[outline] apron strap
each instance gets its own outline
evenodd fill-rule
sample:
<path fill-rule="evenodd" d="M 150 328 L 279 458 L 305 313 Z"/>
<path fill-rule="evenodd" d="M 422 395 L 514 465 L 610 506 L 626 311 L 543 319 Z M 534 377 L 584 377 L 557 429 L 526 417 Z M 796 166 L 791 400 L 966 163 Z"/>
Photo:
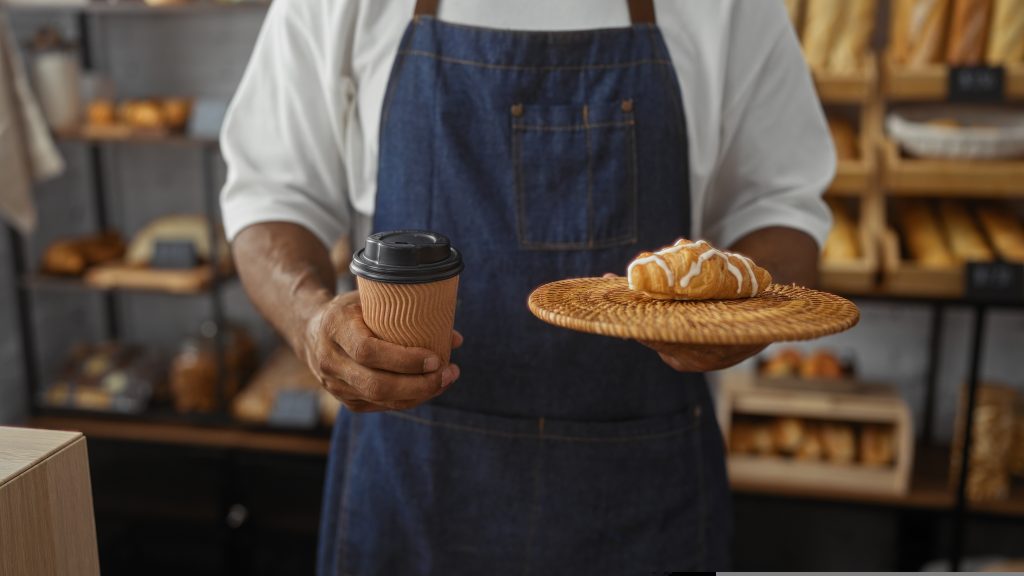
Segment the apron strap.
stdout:
<path fill-rule="evenodd" d="M 653 3 L 653 0 L 628 0 L 628 7 L 632 24 L 654 24 L 656 21 Z M 439 8 L 440 0 L 417 0 L 414 12 L 414 16 L 429 16 L 436 17 Z"/>

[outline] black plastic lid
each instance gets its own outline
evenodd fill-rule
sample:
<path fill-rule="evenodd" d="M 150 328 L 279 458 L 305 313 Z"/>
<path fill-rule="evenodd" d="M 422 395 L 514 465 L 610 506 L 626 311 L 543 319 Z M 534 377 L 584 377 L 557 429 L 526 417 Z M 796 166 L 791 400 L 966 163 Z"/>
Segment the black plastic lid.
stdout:
<path fill-rule="evenodd" d="M 365 248 L 361 249 L 354 255 L 350 268 L 352 273 L 363 278 L 386 283 L 428 283 L 447 279 L 458 275 L 463 269 L 463 262 L 460 254 L 452 247 L 448 238 L 440 234 L 427 231 L 413 230 L 402 230 L 375 233 L 367 237 Z"/>

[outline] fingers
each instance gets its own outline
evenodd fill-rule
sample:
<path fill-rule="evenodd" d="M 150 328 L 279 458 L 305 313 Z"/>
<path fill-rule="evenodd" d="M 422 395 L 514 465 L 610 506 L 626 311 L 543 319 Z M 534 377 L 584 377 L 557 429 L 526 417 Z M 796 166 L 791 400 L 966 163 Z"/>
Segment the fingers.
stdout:
<path fill-rule="evenodd" d="M 406 347 L 384 341 L 374 336 L 362 319 L 361 310 L 357 304 L 343 307 L 342 322 L 337 325 L 329 326 L 331 339 L 339 345 L 352 360 L 363 366 L 374 369 L 403 374 L 421 374 L 433 372 L 440 368 L 441 360 L 438 355 L 428 349 Z"/>
<path fill-rule="evenodd" d="M 452 343 L 452 348 L 456 349 L 462 346 L 464 339 L 460 332 L 453 330 Z"/>
<path fill-rule="evenodd" d="M 433 373 L 424 375 L 402 375 L 369 369 L 351 362 L 343 371 L 344 376 L 323 378 L 323 386 L 355 412 L 369 412 L 387 410 L 401 410 L 411 408 L 438 396 L 453 382 L 459 378 L 460 370 L 457 365 L 451 364 Z"/>
<path fill-rule="evenodd" d="M 617 278 L 618 276 L 617 274 L 611 273 L 606 273 L 601 277 L 606 278 Z"/>

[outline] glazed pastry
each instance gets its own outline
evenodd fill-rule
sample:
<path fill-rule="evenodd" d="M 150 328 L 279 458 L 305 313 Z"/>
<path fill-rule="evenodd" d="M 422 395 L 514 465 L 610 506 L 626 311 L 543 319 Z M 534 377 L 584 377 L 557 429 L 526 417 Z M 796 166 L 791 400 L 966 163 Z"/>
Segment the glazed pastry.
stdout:
<path fill-rule="evenodd" d="M 1024 263 L 1024 226 L 1018 218 L 1005 209 L 999 209 L 991 205 L 979 207 L 976 213 L 985 233 L 1001 259 L 1009 262 Z"/>
<path fill-rule="evenodd" d="M 860 256 L 856 224 L 843 203 L 835 199 L 830 198 L 826 200 L 833 213 L 833 226 L 826 240 L 823 257 L 826 262 L 835 263 L 847 263 L 858 260 Z"/>
<path fill-rule="evenodd" d="M 627 275 L 630 288 L 659 299 L 698 300 L 740 298 L 754 297 L 766 289 L 772 280 L 769 273 L 744 256 L 715 249 L 704 240 L 692 241 L 680 238 L 675 244 L 653 253 L 643 252 L 629 264 Z"/>
<path fill-rule="evenodd" d="M 898 214 L 899 221 L 908 253 L 915 262 L 923 267 L 936 268 L 943 268 L 955 266 L 955 261 L 945 242 L 937 220 L 931 208 L 927 203 L 919 202 L 908 202 L 900 207 Z"/>
<path fill-rule="evenodd" d="M 862 464 L 869 466 L 877 466 L 881 467 L 891 465 L 895 459 L 895 441 L 893 432 L 890 427 L 877 425 L 864 425 L 861 430 L 859 446 L 859 459 Z"/>
<path fill-rule="evenodd" d="M 992 0 L 953 0 L 952 16 L 950 23 L 946 53 L 946 62 L 952 66 L 972 66 L 982 64 L 984 59 L 987 31 L 992 4 Z"/>
<path fill-rule="evenodd" d="M 805 424 L 804 437 L 802 442 L 794 455 L 794 459 L 805 461 L 821 460 L 823 453 L 823 447 L 820 428 L 817 424 Z"/>
<path fill-rule="evenodd" d="M 990 262 L 995 258 L 980 230 L 971 217 L 965 204 L 959 201 L 945 200 L 940 203 L 940 214 L 948 243 L 956 259 L 967 262 Z"/>
<path fill-rule="evenodd" d="M 836 155 L 839 160 L 852 160 L 858 158 L 855 132 L 851 124 L 843 119 L 828 117 L 828 125 L 836 151 Z"/>
<path fill-rule="evenodd" d="M 996 65 L 1024 62 L 1024 11 L 1019 0 L 994 0 L 993 15 L 988 42 L 986 56 L 987 64 Z"/>
<path fill-rule="evenodd" d="M 842 17 L 841 26 L 836 39 L 830 50 L 826 66 L 828 70 L 842 74 L 857 72 L 863 68 L 867 56 L 870 39 L 873 32 L 876 16 L 877 0 L 847 0 L 843 2 L 845 11 Z"/>
<path fill-rule="evenodd" d="M 832 44 L 842 23 L 845 5 L 850 0 L 807 0 L 807 6 L 803 32 L 802 44 L 804 55 L 809 67 L 813 70 L 821 70 L 825 68 L 827 63 Z"/>
<path fill-rule="evenodd" d="M 822 435 L 823 451 L 827 460 L 839 464 L 847 464 L 852 463 L 855 457 L 856 447 L 854 431 L 852 425 L 836 423 L 834 424 L 823 424 L 822 429 Z"/>
<path fill-rule="evenodd" d="M 890 36 L 893 56 L 897 63 L 910 67 L 919 67 L 939 61 L 943 51 L 943 41 L 946 31 L 946 23 L 950 0 L 893 0 L 893 8 L 892 27 Z"/>
<path fill-rule="evenodd" d="M 800 446 L 803 442 L 804 434 L 804 429 L 803 422 L 797 418 L 788 417 L 776 419 L 773 423 L 772 428 L 773 442 L 775 450 L 778 454 L 790 455 L 795 454 Z"/>

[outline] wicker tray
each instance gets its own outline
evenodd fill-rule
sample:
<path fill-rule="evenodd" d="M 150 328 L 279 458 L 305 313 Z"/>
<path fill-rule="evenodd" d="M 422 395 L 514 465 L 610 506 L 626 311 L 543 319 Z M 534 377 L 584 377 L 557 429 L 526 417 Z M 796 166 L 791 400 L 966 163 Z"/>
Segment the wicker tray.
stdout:
<path fill-rule="evenodd" d="M 529 308 L 535 316 L 553 325 L 588 333 L 624 338 L 689 344 L 734 345 L 766 344 L 779 341 L 808 340 L 847 330 L 859 321 L 859 313 L 854 303 L 834 295 L 795 286 L 772 284 L 758 297 L 730 300 L 688 301 L 657 300 L 629 289 L 625 277 L 569 279 L 546 284 L 536 289 L 529 297 Z"/>

